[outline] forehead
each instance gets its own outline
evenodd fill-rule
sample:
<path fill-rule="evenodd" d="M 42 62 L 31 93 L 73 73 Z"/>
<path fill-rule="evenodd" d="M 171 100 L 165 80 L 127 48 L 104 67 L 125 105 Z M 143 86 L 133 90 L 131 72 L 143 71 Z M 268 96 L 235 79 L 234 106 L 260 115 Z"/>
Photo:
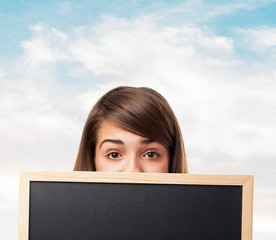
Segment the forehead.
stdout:
<path fill-rule="evenodd" d="M 104 120 L 100 125 L 100 126 L 97 132 L 97 141 L 101 140 L 104 138 L 112 137 L 114 138 L 118 138 L 133 137 L 141 139 L 147 139 L 143 137 L 128 131 L 117 126 L 114 122 L 106 120 Z"/>
<path fill-rule="evenodd" d="M 96 144 L 96 149 L 100 148 L 103 142 L 120 142 L 120 145 L 135 146 L 148 146 L 160 148 L 159 147 L 165 148 L 167 151 L 168 149 L 164 145 L 157 141 L 136 134 L 126 130 L 119 127 L 111 121 L 105 120 L 101 123 L 101 124 L 98 130 Z"/>

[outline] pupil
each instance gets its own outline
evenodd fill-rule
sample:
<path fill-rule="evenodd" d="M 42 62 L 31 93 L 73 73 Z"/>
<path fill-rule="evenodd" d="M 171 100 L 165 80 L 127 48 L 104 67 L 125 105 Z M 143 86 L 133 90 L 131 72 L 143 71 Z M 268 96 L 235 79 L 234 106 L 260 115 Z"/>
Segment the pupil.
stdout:
<path fill-rule="evenodd" d="M 112 153 L 112 157 L 116 158 L 117 157 L 117 153 Z"/>

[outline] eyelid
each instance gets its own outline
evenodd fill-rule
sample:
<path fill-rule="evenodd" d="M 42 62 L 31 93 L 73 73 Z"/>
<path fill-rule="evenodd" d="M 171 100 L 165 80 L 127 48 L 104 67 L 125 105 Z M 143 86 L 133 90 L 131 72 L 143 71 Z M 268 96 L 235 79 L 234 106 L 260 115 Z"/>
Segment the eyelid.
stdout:
<path fill-rule="evenodd" d="M 113 150 L 109 151 L 105 156 L 109 159 L 114 160 L 116 160 L 120 158 L 123 156 L 120 152 L 115 150 Z M 115 153 L 119 154 L 119 157 L 117 158 L 113 158 L 109 156 L 113 153 Z"/>
<path fill-rule="evenodd" d="M 144 156 L 148 154 L 149 153 L 154 153 L 156 156 L 157 157 L 151 158 L 148 159 L 156 159 L 160 157 L 160 154 L 155 150 L 150 150 L 146 151 L 143 155 Z"/>

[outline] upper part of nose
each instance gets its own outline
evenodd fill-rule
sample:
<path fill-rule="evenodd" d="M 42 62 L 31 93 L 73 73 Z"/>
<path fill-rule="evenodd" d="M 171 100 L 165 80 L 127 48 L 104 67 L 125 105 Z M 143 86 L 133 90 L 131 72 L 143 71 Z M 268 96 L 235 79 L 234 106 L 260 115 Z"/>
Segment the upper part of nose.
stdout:
<path fill-rule="evenodd" d="M 134 157 L 130 157 L 126 159 L 125 158 L 125 163 L 124 167 L 123 172 L 143 172 L 143 170 L 140 162 L 138 157 L 136 157 L 132 156 Z"/>

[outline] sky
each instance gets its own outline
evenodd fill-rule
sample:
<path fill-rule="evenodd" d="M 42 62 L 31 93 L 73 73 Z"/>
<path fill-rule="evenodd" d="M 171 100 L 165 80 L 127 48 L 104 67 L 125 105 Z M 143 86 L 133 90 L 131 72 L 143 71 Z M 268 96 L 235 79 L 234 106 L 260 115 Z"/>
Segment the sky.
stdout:
<path fill-rule="evenodd" d="M 89 0 L 72 1 L 46 0 L 38 1 L 0 0 L 0 7 L 0 206 L 0 239 L 17 239 L 17 219 L 20 170 L 46 170 L 71 171 L 76 157 L 83 127 L 88 113 L 99 97 L 112 88 L 122 85 L 151 87 L 161 93 L 171 105 L 181 125 L 188 160 L 189 174 L 244 174 L 254 175 L 254 203 L 253 234 L 254 240 L 276 240 L 276 94 L 276 1 L 202 1 L 198 0 L 190 1 L 163 0 L 155 1 L 104 1 Z"/>

